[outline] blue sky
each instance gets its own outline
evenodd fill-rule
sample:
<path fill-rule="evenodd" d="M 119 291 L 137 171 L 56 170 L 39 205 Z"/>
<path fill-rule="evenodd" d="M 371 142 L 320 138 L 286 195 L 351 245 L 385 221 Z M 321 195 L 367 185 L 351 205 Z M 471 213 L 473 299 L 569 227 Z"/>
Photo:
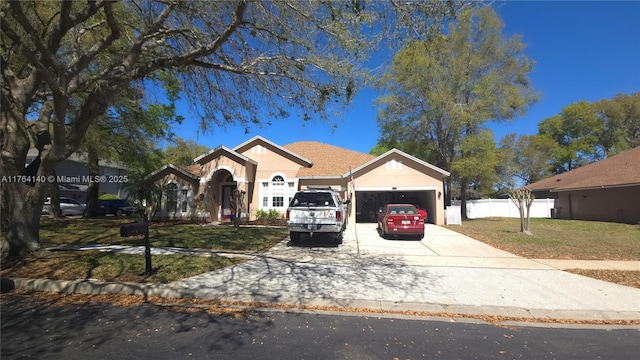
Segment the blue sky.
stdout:
<path fill-rule="evenodd" d="M 620 93 L 640 92 L 640 1 L 610 2 L 572 1 L 558 2 L 536 1 L 496 1 L 494 7 L 505 24 L 504 35 L 520 34 L 527 47 L 525 54 L 536 63 L 531 77 L 533 87 L 542 95 L 540 101 L 530 109 L 526 116 L 509 122 L 489 125 L 498 140 L 506 134 L 514 132 L 520 135 L 537 134 L 537 125 L 541 120 L 558 114 L 563 107 L 580 100 L 593 101 L 612 97 Z M 179 107 L 179 113 L 186 118 L 182 125 L 174 129 L 178 136 L 212 148 L 221 145 L 233 147 L 256 135 L 260 135 L 280 145 L 307 140 L 318 141 L 362 152 L 369 152 L 379 138 L 374 101 L 379 95 L 374 90 L 364 89 L 356 97 L 334 130 L 329 124 L 317 121 L 304 122 L 296 118 L 274 121 L 270 127 L 252 128 L 249 134 L 245 134 L 244 128 L 238 127 L 215 128 L 205 134 L 197 133 L 197 123 L 186 107 Z"/>

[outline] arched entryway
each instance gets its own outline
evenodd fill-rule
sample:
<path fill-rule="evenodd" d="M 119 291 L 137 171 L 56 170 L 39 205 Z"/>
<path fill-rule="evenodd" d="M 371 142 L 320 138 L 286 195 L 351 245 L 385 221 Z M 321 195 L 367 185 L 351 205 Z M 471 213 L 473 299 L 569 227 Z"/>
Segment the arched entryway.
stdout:
<path fill-rule="evenodd" d="M 216 222 L 227 220 L 231 214 L 231 198 L 233 191 L 237 188 L 237 184 L 231 172 L 225 169 L 218 169 L 213 174 L 210 181 L 207 184 L 207 197 L 206 201 L 211 221 Z"/>

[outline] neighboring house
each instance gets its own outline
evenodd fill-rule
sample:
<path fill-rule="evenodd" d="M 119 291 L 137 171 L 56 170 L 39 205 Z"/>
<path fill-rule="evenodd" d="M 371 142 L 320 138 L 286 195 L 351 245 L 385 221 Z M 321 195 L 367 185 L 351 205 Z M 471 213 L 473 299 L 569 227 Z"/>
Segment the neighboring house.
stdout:
<path fill-rule="evenodd" d="M 124 185 L 126 181 L 127 170 L 124 166 L 112 161 L 99 161 L 99 175 L 102 177 L 98 179 L 90 179 L 86 156 L 81 154 L 74 153 L 70 157 L 59 163 L 56 167 L 56 176 L 60 192 L 60 196 L 72 198 L 86 204 L 87 189 L 89 181 L 99 180 L 99 194 L 112 194 L 123 198 L 127 196 L 124 190 Z M 34 149 L 30 149 L 27 156 L 27 164 L 32 161 L 38 156 L 38 150 Z"/>
<path fill-rule="evenodd" d="M 564 219 L 593 220 L 636 224 L 640 222 L 640 146 L 600 161 L 527 185 L 537 198 L 550 195 L 557 198 L 559 207 L 554 209 L 554 217 Z"/>
<path fill-rule="evenodd" d="M 165 189 L 158 215 L 172 217 L 208 216 L 211 221 L 218 222 L 228 219 L 231 214 L 232 195 L 236 189 L 242 194 L 241 207 L 243 215 L 255 219 L 257 209 L 267 211 L 274 209 L 283 215 L 294 193 L 301 189 L 317 187 L 330 187 L 340 192 L 343 199 L 352 201 L 349 211 L 349 221 L 375 222 L 377 209 L 390 202 L 410 202 L 425 208 L 429 214 L 428 222 L 438 224 L 445 223 L 443 180 L 449 173 L 394 148 L 378 157 L 314 141 L 304 141 L 281 146 L 259 136 L 257 136 L 231 149 L 222 145 L 194 159 L 194 165 L 183 167 L 168 164 L 148 176 Z"/>

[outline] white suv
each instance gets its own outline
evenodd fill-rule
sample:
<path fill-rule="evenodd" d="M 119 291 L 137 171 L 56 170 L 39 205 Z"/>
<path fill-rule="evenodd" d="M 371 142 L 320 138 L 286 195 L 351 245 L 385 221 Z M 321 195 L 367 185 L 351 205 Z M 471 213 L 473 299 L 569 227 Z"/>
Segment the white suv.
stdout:
<path fill-rule="evenodd" d="M 310 189 L 297 192 L 292 199 L 286 212 L 287 227 L 290 232 L 290 238 L 292 243 L 296 243 L 300 241 L 300 234 L 305 233 L 312 237 L 314 233 L 331 233 L 336 240 L 338 244 L 342 243 L 343 232 L 346 224 L 346 206 L 350 201 L 343 202 L 339 194 L 330 189 Z"/>

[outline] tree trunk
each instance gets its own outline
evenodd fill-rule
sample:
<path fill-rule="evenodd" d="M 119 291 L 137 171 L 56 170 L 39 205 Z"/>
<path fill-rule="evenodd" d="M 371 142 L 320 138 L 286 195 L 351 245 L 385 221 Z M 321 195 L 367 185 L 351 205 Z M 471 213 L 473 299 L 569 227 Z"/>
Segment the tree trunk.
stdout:
<path fill-rule="evenodd" d="M 27 129 L 17 124 L 24 119 L 5 107 L 0 118 L 0 175 L 2 179 L 0 186 L 0 214 L 2 229 L 6 234 L 0 238 L 0 257 L 3 261 L 7 260 L 12 261 L 20 259 L 41 249 L 39 241 L 39 232 L 41 212 L 50 181 L 49 175 L 53 174 L 55 163 L 44 158 L 42 150 L 47 143 L 48 137 L 40 131 L 36 133 L 37 146 L 40 152 L 34 161 L 25 167 L 27 155 L 31 143 Z M 3 98 L 3 107 L 5 102 Z"/>
<path fill-rule="evenodd" d="M 461 218 L 465 220 L 468 219 L 467 214 L 467 193 L 468 181 L 465 179 L 461 179 L 460 189 L 461 193 L 460 195 L 461 205 Z"/>
<path fill-rule="evenodd" d="M 87 192 L 86 207 L 85 217 L 92 217 L 95 213 L 94 209 L 97 209 L 99 200 L 99 182 L 93 181 L 88 182 Z M 95 156 L 95 152 L 90 148 L 87 155 L 88 157 L 87 161 L 88 171 L 90 179 L 95 179 L 99 174 L 99 159 Z"/>
<path fill-rule="evenodd" d="M 2 238 L 1 250 L 2 252 L 2 259 L 11 261 L 23 258 L 28 255 L 36 252 L 42 248 L 39 241 L 40 216 L 42 207 L 44 203 L 44 198 L 46 186 L 31 186 L 28 184 L 17 182 L 7 183 L 6 181 L 2 186 L 1 196 L 3 205 L 3 223 L 6 224 L 6 239 Z"/>
<path fill-rule="evenodd" d="M 525 207 L 524 203 L 525 201 L 523 197 L 524 195 L 520 193 L 518 195 L 518 207 L 520 218 L 520 232 L 523 233 L 526 231 L 525 218 Z"/>
<path fill-rule="evenodd" d="M 62 217 L 62 214 L 60 204 L 60 195 L 59 186 L 57 180 L 56 174 L 54 171 L 53 176 L 54 176 L 53 181 L 49 183 L 50 204 L 52 214 L 51 214 L 54 218 L 58 218 Z"/>

